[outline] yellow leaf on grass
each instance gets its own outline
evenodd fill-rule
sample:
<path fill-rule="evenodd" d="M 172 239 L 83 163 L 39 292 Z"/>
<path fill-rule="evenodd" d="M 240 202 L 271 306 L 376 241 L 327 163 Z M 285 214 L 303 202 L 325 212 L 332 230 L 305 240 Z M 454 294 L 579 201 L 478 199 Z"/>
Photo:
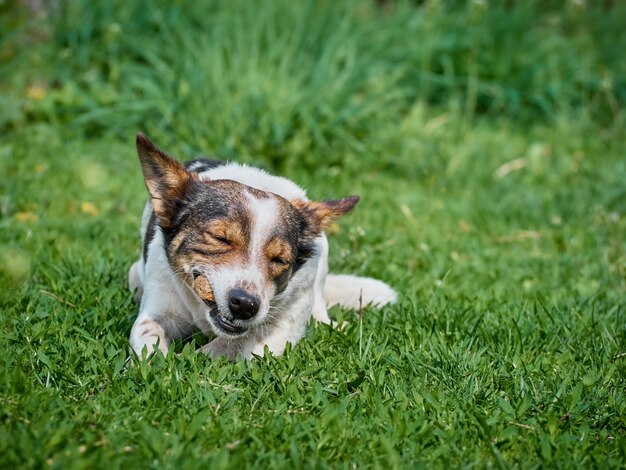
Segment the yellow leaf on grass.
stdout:
<path fill-rule="evenodd" d="M 38 220 L 38 216 L 34 213 L 29 211 L 24 211 L 26 212 L 19 212 L 15 214 L 15 219 L 21 222 L 35 222 Z"/>
<path fill-rule="evenodd" d="M 39 100 L 45 97 L 47 93 L 47 89 L 44 86 L 40 85 L 30 85 L 26 90 L 26 96 L 31 99 L 35 100 Z"/>
<path fill-rule="evenodd" d="M 94 216 L 96 216 L 99 212 L 98 208 L 92 203 L 90 202 L 82 202 L 81 205 L 81 211 L 86 214 Z"/>
<path fill-rule="evenodd" d="M 42 164 L 36 164 L 34 168 L 35 173 L 43 173 L 45 170 L 45 166 Z"/>

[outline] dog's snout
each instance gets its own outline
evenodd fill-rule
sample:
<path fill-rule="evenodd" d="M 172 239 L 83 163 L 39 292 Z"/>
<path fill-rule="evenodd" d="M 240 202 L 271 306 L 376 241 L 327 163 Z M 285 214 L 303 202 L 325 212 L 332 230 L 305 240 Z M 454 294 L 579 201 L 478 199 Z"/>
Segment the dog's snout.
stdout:
<path fill-rule="evenodd" d="M 229 309 L 235 319 L 247 320 L 253 317 L 259 311 L 260 300 L 256 297 L 249 294 L 241 289 L 234 289 L 230 294 L 228 299 L 229 305 Z"/>

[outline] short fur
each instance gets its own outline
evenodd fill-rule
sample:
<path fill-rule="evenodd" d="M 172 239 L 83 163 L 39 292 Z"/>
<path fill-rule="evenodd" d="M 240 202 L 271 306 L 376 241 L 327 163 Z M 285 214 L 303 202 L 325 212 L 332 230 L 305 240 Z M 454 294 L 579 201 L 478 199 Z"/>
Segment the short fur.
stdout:
<path fill-rule="evenodd" d="M 157 348 L 166 354 L 173 339 L 189 336 L 196 329 L 216 337 L 201 350 L 214 356 L 223 355 L 233 360 L 262 353 L 266 345 L 273 354 L 282 354 L 287 342 L 294 344 L 303 336 L 310 317 L 330 324 L 327 307 L 336 304 L 355 309 L 368 304 L 379 306 L 396 301 L 396 292 L 381 281 L 346 275 L 328 275 L 328 242 L 323 232 L 334 220 L 350 211 L 358 201 L 357 196 L 328 201 L 308 201 L 304 190 L 291 181 L 245 165 L 200 159 L 181 164 L 160 150 L 142 134 L 137 134 L 137 149 L 150 199 L 144 210 L 142 221 L 143 250 L 141 258 L 130 267 L 129 285 L 141 307 L 130 336 L 131 347 L 139 355 Z"/>

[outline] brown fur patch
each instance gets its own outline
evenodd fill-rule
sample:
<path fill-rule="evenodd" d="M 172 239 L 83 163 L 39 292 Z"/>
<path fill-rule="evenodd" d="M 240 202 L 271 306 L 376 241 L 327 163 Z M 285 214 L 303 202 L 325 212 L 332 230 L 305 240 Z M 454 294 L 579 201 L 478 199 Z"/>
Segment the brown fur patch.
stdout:
<path fill-rule="evenodd" d="M 202 299 L 206 301 L 213 302 L 215 301 L 215 299 L 212 288 L 208 280 L 205 276 L 200 275 L 196 279 L 194 283 L 193 288 L 197 295 Z"/>
<path fill-rule="evenodd" d="M 171 241 L 168 248 L 170 253 L 174 253 L 177 252 L 181 245 L 185 240 L 188 235 L 186 232 L 181 230 L 176 235 Z"/>
<path fill-rule="evenodd" d="M 272 277 L 277 277 L 287 269 L 288 269 L 293 261 L 293 255 L 291 247 L 288 242 L 280 238 L 273 238 L 265 247 L 264 253 L 269 264 L 269 272 Z"/>
<path fill-rule="evenodd" d="M 243 247 L 247 244 L 243 227 L 239 221 L 223 219 L 219 219 L 214 221 L 213 221 L 208 225 L 204 234 L 203 240 L 208 246 L 213 247 L 218 251 L 222 250 L 227 251 L 226 249 L 231 248 Z"/>

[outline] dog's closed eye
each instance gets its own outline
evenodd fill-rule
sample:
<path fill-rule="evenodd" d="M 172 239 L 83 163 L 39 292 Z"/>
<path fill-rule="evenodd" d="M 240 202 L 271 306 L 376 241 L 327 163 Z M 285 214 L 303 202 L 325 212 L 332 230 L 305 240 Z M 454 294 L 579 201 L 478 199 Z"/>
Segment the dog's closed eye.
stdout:
<path fill-rule="evenodd" d="M 230 246 L 232 244 L 231 240 L 226 237 L 226 236 L 209 233 L 209 236 L 214 240 L 224 245 Z"/>
<path fill-rule="evenodd" d="M 226 248 L 242 247 L 246 245 L 246 237 L 243 229 L 239 222 L 223 219 L 213 220 L 205 229 L 204 234 L 204 241 L 208 244 L 216 245 Z"/>
<path fill-rule="evenodd" d="M 289 263 L 286 259 L 279 257 L 274 257 L 270 260 L 273 264 L 274 263 L 281 266 L 285 266 L 289 264 Z"/>

